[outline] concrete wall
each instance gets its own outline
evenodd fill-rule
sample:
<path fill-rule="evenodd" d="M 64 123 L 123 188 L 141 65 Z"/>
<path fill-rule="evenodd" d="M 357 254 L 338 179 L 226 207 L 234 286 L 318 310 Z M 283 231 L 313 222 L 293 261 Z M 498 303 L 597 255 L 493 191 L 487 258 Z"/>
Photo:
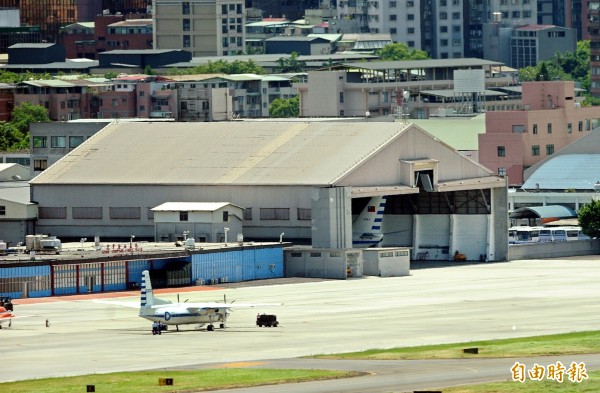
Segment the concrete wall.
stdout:
<path fill-rule="evenodd" d="M 382 277 L 387 277 L 406 276 L 410 275 L 410 250 L 407 248 L 371 248 L 363 250 L 363 274 Z"/>
<path fill-rule="evenodd" d="M 600 254 L 600 239 L 592 239 L 590 240 L 583 240 L 563 242 L 550 242 L 526 244 L 519 244 L 511 245 L 508 249 L 508 260 L 536 259 L 561 257 Z"/>
<path fill-rule="evenodd" d="M 335 188 L 323 188 L 314 190 L 311 197 L 312 203 L 312 232 L 311 236 L 312 242 L 312 246 L 316 248 L 352 248 L 352 236 L 351 191 L 350 187 L 337 187 Z"/>
<path fill-rule="evenodd" d="M 345 249 L 303 248 L 285 248 L 284 253 L 285 277 L 307 277 L 318 278 L 345 279 L 348 277 L 361 277 L 363 272 L 363 262 L 361 250 Z"/>

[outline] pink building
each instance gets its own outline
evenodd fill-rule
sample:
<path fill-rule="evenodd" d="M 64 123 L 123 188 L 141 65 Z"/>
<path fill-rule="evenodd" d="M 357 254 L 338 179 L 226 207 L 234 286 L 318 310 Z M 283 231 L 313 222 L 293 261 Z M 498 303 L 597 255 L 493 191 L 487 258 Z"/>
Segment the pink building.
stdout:
<path fill-rule="evenodd" d="M 508 176 L 508 185 L 517 186 L 522 184 L 524 170 L 585 135 L 600 125 L 600 107 L 582 107 L 575 94 L 574 81 L 553 81 L 549 82 L 525 82 L 522 86 L 522 95 L 523 111 L 496 111 L 486 113 L 486 133 L 479 135 L 479 162 L 499 175 Z"/>

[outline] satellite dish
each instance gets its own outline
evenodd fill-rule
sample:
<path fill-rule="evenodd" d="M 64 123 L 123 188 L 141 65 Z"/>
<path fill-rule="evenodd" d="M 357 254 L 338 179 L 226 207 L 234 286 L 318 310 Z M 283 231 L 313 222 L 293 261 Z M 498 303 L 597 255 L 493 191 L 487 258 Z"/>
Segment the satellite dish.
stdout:
<path fill-rule="evenodd" d="M 405 90 L 403 93 L 403 97 L 406 101 L 407 100 L 410 98 L 410 92 Z"/>
<path fill-rule="evenodd" d="M 368 111 L 366 111 L 365 116 L 366 117 L 368 117 L 366 118 L 370 117 L 370 112 Z"/>
<path fill-rule="evenodd" d="M 12 180 L 16 181 L 20 181 L 21 179 L 22 178 L 18 175 L 14 175 L 10 178 L 12 178 Z"/>

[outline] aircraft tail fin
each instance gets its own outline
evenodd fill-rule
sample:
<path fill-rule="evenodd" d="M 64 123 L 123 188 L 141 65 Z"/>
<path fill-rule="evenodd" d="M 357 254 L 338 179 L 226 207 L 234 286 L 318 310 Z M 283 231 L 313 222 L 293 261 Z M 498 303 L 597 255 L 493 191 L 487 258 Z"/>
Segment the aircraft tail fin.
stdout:
<path fill-rule="evenodd" d="M 376 196 L 371 198 L 371 199 L 357 218 L 353 228 L 353 232 L 360 233 L 381 233 L 381 226 L 387 198 L 386 196 Z"/>
<path fill-rule="evenodd" d="M 385 196 L 376 196 L 371 198 L 371 199 L 354 222 L 352 230 L 353 234 L 353 247 L 371 247 L 378 246 L 382 241 L 384 236 L 382 232 L 382 223 L 387 197 Z"/>
<path fill-rule="evenodd" d="M 150 307 L 154 306 L 154 297 L 150 277 L 149 271 L 145 269 L 142 273 L 141 297 L 141 305 L 140 303 L 141 308 Z"/>

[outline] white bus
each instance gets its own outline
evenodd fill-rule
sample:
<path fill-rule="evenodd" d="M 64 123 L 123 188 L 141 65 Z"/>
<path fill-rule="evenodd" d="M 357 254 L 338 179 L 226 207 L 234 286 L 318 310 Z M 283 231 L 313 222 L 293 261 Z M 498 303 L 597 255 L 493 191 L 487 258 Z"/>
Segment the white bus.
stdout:
<path fill-rule="evenodd" d="M 572 226 L 574 227 L 547 227 L 540 230 L 539 239 L 540 242 L 555 241 L 564 241 L 583 240 L 591 238 L 583 233 L 581 227 Z"/>
<path fill-rule="evenodd" d="M 513 227 L 509 228 L 509 244 L 535 243 L 539 241 L 540 230 L 545 229 L 542 227 L 518 226 Z"/>

